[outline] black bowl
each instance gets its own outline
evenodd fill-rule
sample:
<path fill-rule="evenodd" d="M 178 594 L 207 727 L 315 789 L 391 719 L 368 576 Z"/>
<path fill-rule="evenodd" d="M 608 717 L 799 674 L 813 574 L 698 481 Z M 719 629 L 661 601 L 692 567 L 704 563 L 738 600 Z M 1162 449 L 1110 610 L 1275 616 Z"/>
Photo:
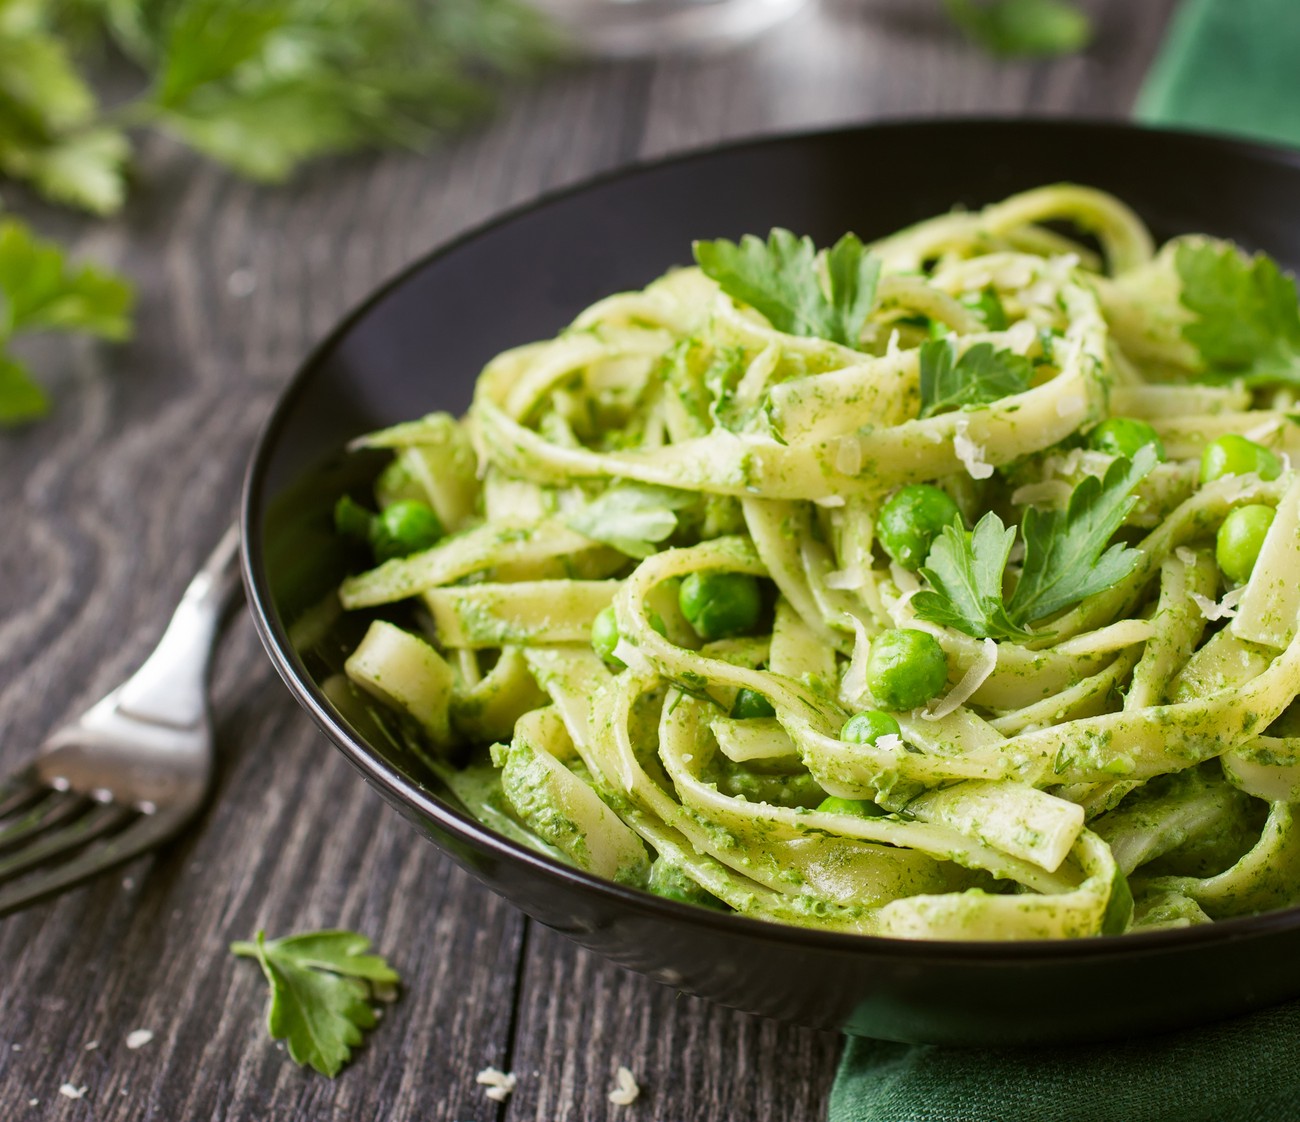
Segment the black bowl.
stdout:
<path fill-rule="evenodd" d="M 997 121 L 900 123 L 747 143 L 633 168 L 549 198 L 488 225 L 425 257 L 360 307 L 315 351 L 286 391 L 261 436 L 247 476 L 243 522 L 245 571 L 254 617 L 272 659 L 302 706 L 379 792 L 457 862 L 537 919 L 624 965 L 671 985 L 753 1013 L 857 1034 L 936 1043 L 1049 1043 L 1118 1038 L 1209 1021 L 1300 995 L 1300 908 L 1175 931 L 1042 943 L 918 942 L 828 933 L 770 924 L 675 903 L 583 874 L 506 840 L 456 809 L 421 763 L 390 743 L 362 739 L 319 688 L 330 659 L 303 658 L 290 643 L 288 625 L 341 575 L 328 510 L 340 491 L 376 469 L 372 459 L 338 455 L 344 442 L 357 434 L 435 409 L 464 410 L 481 366 L 506 347 L 553 335 L 587 305 L 609 293 L 641 286 L 688 257 L 692 238 L 740 235 L 782 225 L 827 244 L 849 228 L 870 239 L 959 204 L 975 207 L 1032 186 L 1068 179 L 1113 191 L 1137 209 L 1160 238 L 1198 230 L 1264 249 L 1294 268 L 1300 261 L 1300 156 L 1218 139 L 1110 124 Z"/>

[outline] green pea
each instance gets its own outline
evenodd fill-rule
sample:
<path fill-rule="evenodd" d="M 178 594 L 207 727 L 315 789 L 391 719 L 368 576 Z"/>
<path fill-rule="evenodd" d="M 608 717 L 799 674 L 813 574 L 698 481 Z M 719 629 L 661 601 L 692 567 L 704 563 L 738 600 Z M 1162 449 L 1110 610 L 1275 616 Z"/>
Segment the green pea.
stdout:
<path fill-rule="evenodd" d="M 679 590 L 679 606 L 682 613 L 700 637 L 706 640 L 725 638 L 752 631 L 757 624 L 762 610 L 762 594 L 757 579 L 751 575 L 717 570 L 691 573 L 683 580 Z"/>
<path fill-rule="evenodd" d="M 429 505 L 415 500 L 403 500 L 390 505 L 376 516 L 370 527 L 370 540 L 377 560 L 383 561 L 406 556 L 434 546 L 446 533 L 440 519 Z"/>
<path fill-rule="evenodd" d="M 742 687 L 737 693 L 730 715 L 733 719 L 771 718 L 775 716 L 775 710 L 766 697 L 757 691 Z"/>
<path fill-rule="evenodd" d="M 1124 417 L 1113 417 L 1096 426 L 1088 435 L 1089 446 L 1094 450 L 1131 459 L 1141 448 L 1150 445 L 1154 447 L 1159 461 L 1164 462 L 1166 458 L 1166 451 L 1155 429 L 1145 421 Z"/>
<path fill-rule="evenodd" d="M 1276 479 L 1281 473 L 1281 462 L 1270 450 L 1238 434 L 1226 434 L 1208 444 L 1202 454 L 1200 468 L 1200 482 L 1204 484 L 1225 476 L 1257 473 L 1263 481 Z"/>
<path fill-rule="evenodd" d="M 954 500 L 940 488 L 927 484 L 914 484 L 902 488 L 893 494 L 882 507 L 877 522 L 877 536 L 886 553 L 904 569 L 917 570 L 923 565 L 933 543 L 944 527 L 960 520 L 960 512 Z"/>
<path fill-rule="evenodd" d="M 1251 575 L 1268 531 L 1274 520 L 1275 512 L 1273 508 L 1262 504 L 1249 504 L 1231 511 L 1220 526 L 1216 539 L 1216 559 L 1221 570 L 1229 579 L 1237 583 L 1244 583 Z"/>
<path fill-rule="evenodd" d="M 869 745 L 875 744 L 882 735 L 901 735 L 901 729 L 897 721 L 889 714 L 879 710 L 865 710 L 852 715 L 842 728 L 840 739 L 850 743 Z"/>
<path fill-rule="evenodd" d="M 885 630 L 872 641 L 866 669 L 867 684 L 872 694 L 883 707 L 895 711 L 911 710 L 923 705 L 941 692 L 946 685 L 948 674 L 947 656 L 937 640 L 926 632 L 913 629 Z"/>
<path fill-rule="evenodd" d="M 874 803 L 867 801 L 842 798 L 837 796 L 829 796 L 816 807 L 817 811 L 866 817 L 880 817 L 880 810 Z"/>
<path fill-rule="evenodd" d="M 620 637 L 614 607 L 610 605 L 601 610 L 594 619 L 591 631 L 591 645 L 596 654 L 611 667 L 622 670 L 626 665 L 619 659 L 613 653 L 618 644 Z"/>

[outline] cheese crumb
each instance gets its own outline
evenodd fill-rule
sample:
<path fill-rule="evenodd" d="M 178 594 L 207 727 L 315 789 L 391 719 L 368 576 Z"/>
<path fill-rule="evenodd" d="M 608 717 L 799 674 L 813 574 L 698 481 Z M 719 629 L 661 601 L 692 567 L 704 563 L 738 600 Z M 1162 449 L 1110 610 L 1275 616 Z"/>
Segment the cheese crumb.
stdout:
<path fill-rule="evenodd" d="M 1004 341 L 1009 349 L 1023 356 L 1037 339 L 1037 328 L 1030 320 L 1020 320 L 1009 328 L 1004 335 Z"/>
<path fill-rule="evenodd" d="M 485 1092 L 486 1097 L 497 1102 L 504 1102 L 516 1088 L 517 1078 L 513 1073 L 505 1073 L 493 1067 L 488 1067 L 476 1074 L 476 1083 L 487 1088 Z"/>
<path fill-rule="evenodd" d="M 616 1073 L 617 1085 L 608 1095 L 608 1099 L 612 1104 L 626 1106 L 634 1102 L 639 1095 L 640 1089 L 630 1070 L 624 1066 L 619 1066 Z"/>
<path fill-rule="evenodd" d="M 972 478 L 978 480 L 988 479 L 993 473 L 994 467 L 984 460 L 984 448 L 965 435 L 969 422 L 963 417 L 957 421 L 953 442 L 954 452 Z"/>
<path fill-rule="evenodd" d="M 1193 592 L 1189 594 L 1205 619 L 1209 621 L 1234 618 L 1237 614 L 1237 607 L 1245 591 L 1244 585 L 1226 593 L 1218 603 L 1203 595 Z"/>
<path fill-rule="evenodd" d="M 1018 293 L 1021 303 L 1027 306 L 1051 307 L 1055 302 L 1057 291 L 1056 287 L 1049 281 L 1044 279 L 1024 288 Z"/>
<path fill-rule="evenodd" d="M 855 707 L 868 696 L 866 677 L 866 664 L 870 651 L 870 637 L 863 622 L 855 617 L 852 621 L 855 631 L 855 641 L 849 664 L 841 680 L 840 689 L 840 697 L 848 704 Z"/>
<path fill-rule="evenodd" d="M 126 1041 L 127 1049 L 136 1050 L 143 1047 L 152 1041 L 154 1034 L 151 1030 L 145 1029 L 137 1029 L 128 1034 Z"/>
<path fill-rule="evenodd" d="M 1282 417 L 1273 417 L 1248 430 L 1243 434 L 1246 438 L 1257 443 L 1264 443 L 1280 429 L 1284 422 Z"/>
<path fill-rule="evenodd" d="M 629 642 L 626 638 L 621 636 L 612 653 L 613 657 L 635 672 L 644 675 L 652 675 L 654 671 L 654 666 L 638 647 Z"/>
<path fill-rule="evenodd" d="M 92 1051 L 97 1049 L 99 1045 L 97 1040 L 93 1040 L 84 1045 L 84 1050 L 88 1051 Z"/>
<path fill-rule="evenodd" d="M 67 1098 L 76 1100 L 84 1097 L 87 1087 L 85 1086 L 78 1087 L 68 1082 L 66 1082 L 59 1087 L 59 1093 Z"/>
<path fill-rule="evenodd" d="M 882 751 L 897 752 L 905 750 L 905 745 L 900 735 L 895 733 L 886 733 L 878 737 L 874 742 L 874 746 Z"/>
<path fill-rule="evenodd" d="M 852 590 L 861 589 L 866 583 L 862 574 L 848 570 L 834 570 L 827 573 L 825 577 L 825 586 L 832 590 Z"/>
<path fill-rule="evenodd" d="M 922 718 L 929 720 L 939 720 L 953 712 L 972 696 L 995 670 L 998 658 L 998 646 L 992 638 L 985 638 L 979 653 L 963 676 L 942 700 L 927 706 L 921 713 Z"/>
<path fill-rule="evenodd" d="M 231 272 L 227 278 L 227 290 L 229 295 L 237 299 L 242 299 L 251 295 L 257 287 L 257 277 L 250 269 L 240 268 Z"/>
<path fill-rule="evenodd" d="M 1175 554 L 1178 560 L 1185 565 L 1194 565 L 1198 559 L 1196 551 L 1186 546 L 1178 546 L 1175 550 Z"/>
<path fill-rule="evenodd" d="M 1067 371 L 1078 365 L 1083 347 L 1082 336 L 1072 330 L 1058 346 L 1057 351 L 1058 361 L 1056 365 L 1060 371 Z"/>

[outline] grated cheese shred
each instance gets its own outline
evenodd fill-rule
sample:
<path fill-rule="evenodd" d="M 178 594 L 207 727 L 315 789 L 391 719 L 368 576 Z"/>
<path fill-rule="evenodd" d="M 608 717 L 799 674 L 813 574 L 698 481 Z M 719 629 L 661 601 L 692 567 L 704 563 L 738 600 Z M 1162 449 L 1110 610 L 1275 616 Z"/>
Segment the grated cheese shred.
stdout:
<path fill-rule="evenodd" d="M 992 638 L 986 638 L 981 645 L 980 652 L 967 671 L 946 696 L 921 711 L 921 716 L 928 720 L 939 720 L 953 712 L 972 696 L 996 669 L 998 654 L 997 644 Z"/>

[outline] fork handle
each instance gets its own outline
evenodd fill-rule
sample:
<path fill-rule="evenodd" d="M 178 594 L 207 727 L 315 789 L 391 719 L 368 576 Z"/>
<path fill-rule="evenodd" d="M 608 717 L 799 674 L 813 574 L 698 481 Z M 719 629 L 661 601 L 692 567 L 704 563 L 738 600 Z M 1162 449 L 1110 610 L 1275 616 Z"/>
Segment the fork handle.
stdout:
<path fill-rule="evenodd" d="M 243 590 L 239 577 L 239 528 L 232 524 L 186 589 L 158 644 L 142 666 L 115 692 L 118 707 L 136 717 L 175 728 L 192 728 L 205 721 L 207 675 L 218 630 L 225 611 Z"/>

